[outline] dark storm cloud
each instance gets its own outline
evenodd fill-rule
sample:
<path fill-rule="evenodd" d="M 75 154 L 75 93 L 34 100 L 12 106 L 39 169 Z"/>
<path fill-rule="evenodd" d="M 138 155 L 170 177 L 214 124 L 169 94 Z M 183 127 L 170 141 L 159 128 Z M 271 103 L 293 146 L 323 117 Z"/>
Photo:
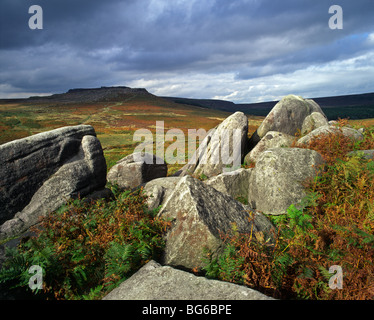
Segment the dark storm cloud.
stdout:
<path fill-rule="evenodd" d="M 40 0 L 36 2 L 29 0 L 1 0 L 0 32 L 0 95 L 15 92 L 61 92 L 76 86 L 96 86 L 130 82 L 142 78 L 146 80 L 157 79 L 167 76 L 174 79 L 192 73 L 215 76 L 220 73 L 232 73 L 237 80 L 247 80 L 277 74 L 284 74 L 300 70 L 314 64 L 321 64 L 352 57 L 373 49 L 366 46 L 366 37 L 374 31 L 374 0 L 311 1 L 289 0 L 280 1 L 268 0 L 205 0 L 177 0 L 171 1 L 153 0 L 85 0 Z M 328 27 L 328 7 L 334 4 L 342 5 L 344 12 L 344 29 L 332 31 Z M 36 3 L 43 8 L 44 30 L 30 30 L 28 26 L 28 7 Z"/>

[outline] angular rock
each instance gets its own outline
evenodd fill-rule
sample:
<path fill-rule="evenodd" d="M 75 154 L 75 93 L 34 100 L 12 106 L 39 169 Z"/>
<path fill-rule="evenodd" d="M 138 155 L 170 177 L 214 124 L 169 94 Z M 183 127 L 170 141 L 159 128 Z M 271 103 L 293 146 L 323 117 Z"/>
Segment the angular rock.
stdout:
<path fill-rule="evenodd" d="M 305 118 L 315 112 L 321 113 L 326 118 L 321 108 L 315 101 L 308 99 L 304 99 L 301 97 L 293 95 L 288 95 L 278 102 L 263 121 L 257 131 L 252 136 L 249 143 L 253 147 L 265 136 L 267 132 L 272 131 L 281 132 L 293 136 L 302 128 Z"/>
<path fill-rule="evenodd" d="M 209 280 L 184 271 L 161 265 L 152 260 L 145 265 L 137 272 L 119 286 L 104 297 L 103 300 L 274 300 L 274 299 L 247 287 L 227 282 L 215 280 Z"/>
<path fill-rule="evenodd" d="M 62 139 L 64 147 L 71 146 L 64 157 L 58 156 L 66 161 L 55 171 L 51 169 L 49 178 L 44 180 L 45 171 L 40 163 L 34 163 L 35 152 L 40 152 L 48 157 L 46 150 L 49 146 L 45 146 L 43 149 L 34 151 L 27 155 L 23 156 L 22 161 L 29 160 L 29 167 L 37 166 L 44 173 L 39 177 L 39 171 L 33 172 L 28 171 L 27 179 L 32 181 L 37 185 L 42 184 L 33 194 L 31 198 L 25 206 L 10 219 L 4 222 L 0 227 L 0 238 L 7 238 L 21 233 L 25 231 L 31 226 L 37 223 L 39 218 L 57 209 L 64 203 L 71 198 L 84 197 L 95 191 L 102 189 L 106 183 L 106 163 L 100 142 L 94 135 L 84 135 L 79 142 L 76 138 L 71 141 Z M 35 138 L 31 137 L 32 138 L 24 142 L 28 147 L 31 141 L 35 144 Z M 50 163 L 42 162 L 47 168 L 53 166 Z M 69 153 L 70 157 L 67 156 L 68 152 L 72 152 L 76 145 L 75 153 Z M 64 130 L 60 130 L 58 134 L 63 134 Z M 48 138 L 51 134 L 44 135 Z M 57 143 L 58 139 L 52 140 Z M 21 140 L 16 143 L 22 143 Z"/>
<path fill-rule="evenodd" d="M 363 136 L 359 131 L 349 127 L 342 127 L 340 128 L 333 125 L 326 125 L 318 128 L 314 130 L 305 136 L 301 138 L 297 141 L 296 146 L 308 145 L 311 140 L 323 134 L 330 134 L 337 133 L 341 132 L 344 136 L 351 138 L 354 141 L 359 141 L 363 139 Z"/>
<path fill-rule="evenodd" d="M 243 112 L 235 112 L 214 129 L 210 131 L 198 148 L 189 163 L 182 168 L 178 173 L 179 176 L 183 176 L 187 174 L 198 176 L 204 175 L 207 177 L 211 177 L 222 173 L 240 168 L 247 142 L 248 124 L 248 120 Z"/>
<path fill-rule="evenodd" d="M 150 210 L 155 209 L 164 203 L 167 198 L 171 195 L 175 188 L 175 187 L 181 178 L 179 177 L 167 177 L 163 178 L 158 178 L 146 183 L 142 185 L 144 188 L 143 190 L 144 194 L 148 195 L 147 203 Z"/>
<path fill-rule="evenodd" d="M 219 175 L 211 178 L 203 182 L 210 186 L 222 193 L 230 196 L 234 199 L 240 198 L 243 199 L 247 199 L 248 193 L 249 180 L 252 169 L 247 169 L 241 168 L 231 172 L 226 172 Z"/>
<path fill-rule="evenodd" d="M 259 219 L 263 216 L 250 210 L 239 202 L 196 179 L 190 176 L 185 176 L 177 184 L 174 191 L 165 202 L 158 214 L 158 216 L 164 219 L 170 219 L 174 222 L 166 237 L 166 246 L 163 259 L 165 264 L 173 266 L 181 266 L 188 269 L 203 267 L 201 259 L 204 247 L 210 249 L 214 254 L 218 254 L 222 246 L 221 233 L 227 234 L 231 232 L 233 227 L 233 222 L 237 227 L 238 232 L 246 233 L 255 232 L 253 233 L 262 232 L 267 240 L 273 228 L 271 221 Z"/>
<path fill-rule="evenodd" d="M 251 151 L 246 155 L 243 162 L 248 164 L 252 162 L 256 162 L 257 158 L 265 151 L 270 148 L 285 147 L 289 147 L 295 139 L 295 137 L 281 132 L 269 131 L 265 135 Z"/>
<path fill-rule="evenodd" d="M 313 112 L 313 113 L 306 117 L 303 122 L 301 130 L 301 132 L 303 135 L 308 133 L 322 126 L 328 125 L 328 121 L 325 115 L 319 112 Z"/>
<path fill-rule="evenodd" d="M 160 177 L 166 177 L 168 168 L 164 160 L 154 155 L 139 152 L 131 154 L 120 160 L 110 169 L 107 176 L 107 180 L 112 183 L 116 184 L 123 189 L 130 189 L 135 188 L 144 183 Z"/>
<path fill-rule="evenodd" d="M 324 163 L 321 155 L 313 150 L 294 148 L 274 148 L 268 150 L 261 154 L 251 175 L 249 183 L 248 202 L 251 207 L 264 213 L 276 215 L 286 213 L 288 207 L 292 204 L 298 205 L 302 199 L 306 194 L 303 184 L 308 179 L 314 178 L 317 173 L 318 166 Z"/>

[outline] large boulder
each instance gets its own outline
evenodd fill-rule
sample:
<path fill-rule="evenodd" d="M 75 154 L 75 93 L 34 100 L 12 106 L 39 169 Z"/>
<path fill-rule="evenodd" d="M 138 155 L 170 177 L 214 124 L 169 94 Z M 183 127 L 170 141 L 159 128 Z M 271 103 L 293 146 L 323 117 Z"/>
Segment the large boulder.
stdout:
<path fill-rule="evenodd" d="M 219 191 L 224 194 L 229 195 L 233 198 L 236 199 L 240 198 L 242 200 L 246 200 L 248 195 L 249 178 L 253 169 L 247 169 L 241 168 L 235 171 L 227 172 L 223 173 L 217 176 L 215 176 L 203 182 L 208 185 Z"/>
<path fill-rule="evenodd" d="M 274 299 L 247 287 L 227 282 L 215 280 L 210 280 L 204 277 L 200 277 L 186 271 L 178 270 L 168 266 L 163 266 L 152 260 L 145 265 L 128 279 L 120 284 L 120 286 L 113 290 L 102 299 L 105 300 L 199 300 L 274 300 Z"/>
<path fill-rule="evenodd" d="M 248 203 L 254 208 L 266 214 L 270 214 L 277 215 L 286 213 L 288 207 L 292 204 L 298 205 L 306 194 L 303 183 L 310 179 L 314 178 L 318 173 L 318 167 L 324 163 L 321 155 L 317 152 L 313 150 L 294 148 L 274 148 L 266 151 L 259 157 L 255 168 L 250 177 L 248 195 Z"/>
<path fill-rule="evenodd" d="M 174 191 L 165 202 L 158 214 L 159 217 L 172 220 L 172 226 L 166 237 L 166 246 L 163 259 L 164 264 L 175 266 L 179 266 L 190 269 L 202 267 L 202 259 L 203 248 L 207 248 L 215 254 L 219 254 L 222 244 L 221 235 L 230 233 L 233 229 L 233 224 L 235 224 L 238 232 L 245 233 L 252 233 L 262 232 L 265 239 L 269 239 L 273 226 L 266 217 L 259 213 L 254 212 L 229 196 L 225 195 L 200 181 L 190 176 L 184 176 L 177 184 Z"/>
<path fill-rule="evenodd" d="M 358 130 L 348 127 L 338 127 L 334 125 L 330 125 L 329 124 L 322 126 L 312 131 L 308 134 L 301 138 L 297 141 L 296 146 L 300 146 L 307 145 L 314 139 L 322 135 L 335 134 L 339 134 L 339 133 L 347 137 L 348 137 L 354 141 L 359 141 L 363 139 L 363 134 L 358 131 Z"/>
<path fill-rule="evenodd" d="M 190 161 L 178 173 L 179 176 L 190 174 L 198 177 L 204 175 L 208 178 L 228 171 L 239 169 L 243 158 L 247 143 L 248 123 L 248 119 L 243 112 L 235 112 L 215 128 L 211 130 L 202 142 Z"/>
<path fill-rule="evenodd" d="M 95 134 L 93 127 L 85 125 L 66 127 L 10 142 L 0 146 L 0 239 L 16 235 L 24 231 L 37 222 L 39 217 L 44 215 L 51 211 L 55 210 L 70 198 L 83 197 L 97 190 L 104 188 L 106 181 L 106 164 L 101 145 Z"/>
<path fill-rule="evenodd" d="M 246 155 L 243 162 L 248 164 L 252 162 L 256 162 L 258 157 L 265 151 L 270 148 L 285 147 L 289 147 L 295 139 L 295 137 L 284 133 L 273 131 L 268 131 L 265 135 L 251 151 Z"/>
<path fill-rule="evenodd" d="M 157 178 L 166 177 L 168 168 L 164 160 L 157 156 L 146 153 L 137 152 L 129 155 L 118 161 L 109 171 L 107 176 L 107 180 L 123 189 L 133 189 L 144 183 Z"/>
<path fill-rule="evenodd" d="M 310 115 L 316 112 L 321 114 L 325 118 L 327 119 L 319 105 L 315 101 L 308 99 L 304 99 L 301 97 L 293 95 L 288 95 L 278 102 L 263 121 L 251 138 L 249 143 L 251 149 L 265 136 L 267 132 L 272 131 L 281 132 L 293 136 L 297 133 L 302 130 L 305 119 Z"/>

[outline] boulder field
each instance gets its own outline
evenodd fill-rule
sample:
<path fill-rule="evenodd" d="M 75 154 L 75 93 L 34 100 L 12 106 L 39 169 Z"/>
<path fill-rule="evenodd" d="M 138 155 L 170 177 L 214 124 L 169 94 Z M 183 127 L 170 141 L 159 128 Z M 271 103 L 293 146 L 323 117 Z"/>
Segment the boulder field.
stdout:
<path fill-rule="evenodd" d="M 202 267 L 201 255 L 203 248 L 208 248 L 214 255 L 219 255 L 223 246 L 220 233 L 231 233 L 234 224 L 239 232 L 261 234 L 261 238 L 271 242 L 275 229 L 266 215 L 285 214 L 291 204 L 298 205 L 305 195 L 303 183 L 319 174 L 318 167 L 325 162 L 318 152 L 300 147 L 321 134 L 329 134 L 338 130 L 355 141 L 361 140 L 363 136 L 361 132 L 352 128 L 340 128 L 329 122 L 317 103 L 290 94 L 276 105 L 248 140 L 248 118 L 241 112 L 235 112 L 209 133 L 188 163 L 172 177 L 167 177 L 167 164 L 153 155 L 132 154 L 120 160 L 108 173 L 101 145 L 92 126 L 84 125 L 56 129 L 0 145 L 0 252 L 4 250 L 8 240 L 20 237 L 43 216 L 57 209 L 69 199 L 89 197 L 98 198 L 109 192 L 105 187 L 107 182 L 114 183 L 123 189 L 144 188 L 150 209 L 160 208 L 157 216 L 171 220 L 171 227 L 165 236 L 166 245 L 161 262 L 150 262 L 103 299 L 253 299 L 260 300 L 269 298 L 246 287 L 198 277 L 188 271 Z M 244 164 L 256 163 L 252 168 L 240 168 Z M 365 155 L 372 157 L 374 151 L 366 151 Z M 295 133 L 302 133 L 303 138 L 297 139 Z"/>

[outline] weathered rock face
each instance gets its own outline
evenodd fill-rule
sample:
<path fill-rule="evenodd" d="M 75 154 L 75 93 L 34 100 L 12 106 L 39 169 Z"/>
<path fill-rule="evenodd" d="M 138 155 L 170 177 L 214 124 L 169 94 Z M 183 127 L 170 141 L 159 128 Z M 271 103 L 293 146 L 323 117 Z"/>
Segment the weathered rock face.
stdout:
<path fill-rule="evenodd" d="M 321 135 L 326 134 L 341 133 L 345 136 L 349 137 L 350 138 L 354 141 L 359 141 L 363 139 L 363 135 L 359 131 L 349 127 L 343 127 L 339 128 L 339 127 L 332 125 L 326 125 L 318 128 L 298 140 L 296 146 L 308 145 L 311 140 Z"/>
<path fill-rule="evenodd" d="M 164 203 L 167 198 L 171 195 L 180 179 L 180 177 L 167 177 L 163 178 L 158 178 L 144 184 L 143 187 L 144 187 L 143 191 L 148 197 L 147 203 L 150 210 L 152 210 L 158 207 Z"/>
<path fill-rule="evenodd" d="M 214 129 L 209 132 L 187 165 L 182 168 L 181 172 L 179 172 L 179 176 L 183 176 L 189 174 L 197 176 L 204 175 L 207 177 L 211 177 L 230 170 L 239 168 L 246 148 L 248 127 L 248 120 L 244 113 L 240 112 L 236 112 L 230 116 Z"/>
<path fill-rule="evenodd" d="M 107 178 L 109 182 L 117 184 L 120 188 L 127 189 L 135 188 L 144 183 L 157 178 L 166 177 L 167 173 L 167 165 L 164 160 L 154 155 L 138 153 L 133 153 L 118 161 L 116 165 L 111 168 L 108 173 Z"/>
<path fill-rule="evenodd" d="M 244 162 L 248 164 L 252 162 L 256 162 L 257 158 L 265 151 L 270 148 L 285 147 L 289 147 L 295 139 L 295 137 L 281 132 L 269 131 L 265 135 L 251 151 L 244 157 Z"/>
<path fill-rule="evenodd" d="M 314 112 L 320 113 L 325 119 L 326 117 L 318 104 L 312 100 L 304 99 L 301 97 L 293 95 L 288 95 L 278 102 L 270 112 L 257 130 L 252 136 L 249 143 L 252 149 L 269 131 L 274 131 L 284 133 L 293 136 L 300 130 L 302 129 L 305 119 Z"/>
<path fill-rule="evenodd" d="M 285 214 L 288 207 L 292 204 L 298 204 L 305 195 L 305 188 L 302 184 L 307 180 L 316 176 L 318 166 L 324 163 L 321 155 L 315 151 L 306 149 L 294 148 L 274 148 L 268 150 L 261 154 L 251 175 L 249 183 L 248 203 L 254 208 L 266 214 Z"/>
<path fill-rule="evenodd" d="M 174 269 L 168 266 L 162 266 L 154 261 L 150 261 L 131 277 L 125 281 L 117 288 L 104 297 L 103 300 L 274 300 L 274 299 L 247 287 L 238 285 L 232 283 L 214 280 L 209 280 L 203 277 L 199 277 L 185 271 Z"/>
<path fill-rule="evenodd" d="M 106 181 L 106 164 L 101 145 L 92 126 L 83 125 L 72 127 L 66 127 L 42 133 L 26 138 L 13 141 L 0 146 L 0 224 L 0 238 L 11 236 L 25 230 L 31 225 L 37 222 L 38 217 L 56 209 L 71 197 L 84 196 L 96 190 L 104 188 Z"/>
<path fill-rule="evenodd" d="M 211 178 L 203 182 L 212 187 L 218 191 L 224 194 L 229 195 L 234 199 L 241 198 L 247 199 L 248 194 L 249 180 L 252 169 L 246 169 L 240 168 L 240 169 L 230 172 L 223 173 L 217 176 Z"/>
<path fill-rule="evenodd" d="M 272 230 L 272 225 L 267 219 L 263 220 L 262 215 L 251 211 L 239 202 L 196 179 L 190 176 L 185 176 L 177 184 L 174 191 L 166 201 L 162 207 L 158 215 L 165 219 L 172 219 L 173 223 L 172 227 L 168 233 L 166 239 L 166 246 L 164 256 L 164 263 L 173 266 L 181 266 L 190 269 L 202 266 L 201 256 L 203 248 L 206 247 L 214 252 L 218 252 L 222 243 L 219 232 L 228 233 L 232 231 L 233 223 L 235 223 L 239 232 L 247 233 L 251 232 L 252 227 L 254 233 L 262 231 L 265 235 Z M 253 219 L 249 222 L 250 215 Z"/>

